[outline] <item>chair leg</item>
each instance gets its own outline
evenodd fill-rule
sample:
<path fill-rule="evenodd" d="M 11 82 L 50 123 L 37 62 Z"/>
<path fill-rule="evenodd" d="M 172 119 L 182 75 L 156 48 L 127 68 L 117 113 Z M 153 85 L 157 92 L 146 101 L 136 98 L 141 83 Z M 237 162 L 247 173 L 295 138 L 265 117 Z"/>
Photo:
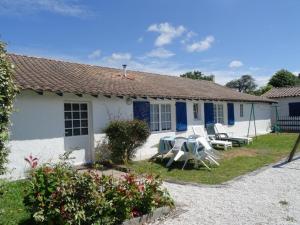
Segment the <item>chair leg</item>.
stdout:
<path fill-rule="evenodd" d="M 183 170 L 187 163 L 189 158 L 188 159 L 188 155 L 186 158 L 183 166 L 182 169 Z"/>
<path fill-rule="evenodd" d="M 166 167 L 169 167 L 173 162 L 174 161 L 175 155 L 173 155 L 170 159 L 166 165 Z"/>
<path fill-rule="evenodd" d="M 211 170 L 210 167 L 207 166 L 204 161 L 200 160 L 199 161 L 209 170 Z"/>
<path fill-rule="evenodd" d="M 212 158 L 214 157 L 209 156 L 207 157 L 217 165 L 219 166 L 220 165 L 217 161 Z"/>

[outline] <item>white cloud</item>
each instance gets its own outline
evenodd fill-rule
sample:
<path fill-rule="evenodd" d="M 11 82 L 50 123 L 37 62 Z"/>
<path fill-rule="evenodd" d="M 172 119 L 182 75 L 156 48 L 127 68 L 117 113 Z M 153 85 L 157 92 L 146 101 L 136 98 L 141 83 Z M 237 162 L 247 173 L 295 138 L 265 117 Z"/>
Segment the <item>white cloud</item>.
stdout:
<path fill-rule="evenodd" d="M 243 63 L 241 61 L 237 60 L 234 60 L 230 62 L 228 66 L 231 68 L 238 68 L 243 66 Z"/>
<path fill-rule="evenodd" d="M 79 1 L 75 0 L 0 0 L 0 14 L 18 14 L 31 13 L 39 11 L 46 11 L 58 14 L 69 16 L 86 16 L 88 13 L 85 7 L 77 3 Z"/>
<path fill-rule="evenodd" d="M 129 53 L 113 53 L 110 58 L 113 60 L 130 60 L 131 58 L 131 54 Z"/>
<path fill-rule="evenodd" d="M 144 39 L 145 38 L 142 37 L 138 38 L 137 42 L 138 41 L 140 43 L 142 43 Z"/>
<path fill-rule="evenodd" d="M 148 31 L 152 32 L 156 32 L 160 34 L 159 35 L 155 41 L 155 46 L 161 46 L 172 43 L 173 39 L 181 36 L 186 30 L 184 26 L 181 26 L 175 27 L 170 24 L 166 22 L 167 23 L 153 24 L 148 27 Z"/>
<path fill-rule="evenodd" d="M 186 46 L 186 50 L 189 52 L 201 52 L 209 49 L 214 41 L 215 39 L 212 35 L 208 36 L 203 40 L 189 44 Z"/>
<path fill-rule="evenodd" d="M 130 53 L 123 53 L 119 52 L 117 53 L 113 53 L 109 56 L 104 57 L 100 60 L 96 62 L 94 62 L 92 63 L 100 64 L 110 67 L 120 68 L 123 64 L 127 64 L 129 65 L 132 60 L 132 57 Z"/>
<path fill-rule="evenodd" d="M 153 50 L 146 54 L 146 56 L 150 57 L 163 58 L 169 58 L 175 55 L 174 53 L 170 51 L 163 48 L 156 48 L 158 49 L 153 49 Z"/>
<path fill-rule="evenodd" d="M 295 76 L 299 76 L 300 72 L 299 71 L 296 71 L 292 72 Z"/>
<path fill-rule="evenodd" d="M 193 32 L 194 31 L 191 31 L 187 32 L 185 36 L 181 41 L 182 44 L 185 44 L 189 42 L 193 37 L 197 36 L 197 33 Z"/>
<path fill-rule="evenodd" d="M 89 54 L 88 57 L 90 59 L 95 59 L 100 57 L 101 55 L 101 50 L 100 49 L 96 49 L 96 50 Z"/>

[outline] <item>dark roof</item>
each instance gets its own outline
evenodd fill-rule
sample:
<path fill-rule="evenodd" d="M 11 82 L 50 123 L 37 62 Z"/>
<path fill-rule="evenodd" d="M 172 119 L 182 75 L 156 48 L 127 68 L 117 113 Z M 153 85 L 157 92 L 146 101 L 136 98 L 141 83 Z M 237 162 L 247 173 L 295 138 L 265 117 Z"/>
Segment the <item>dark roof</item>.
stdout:
<path fill-rule="evenodd" d="M 300 86 L 295 86 L 297 87 L 291 87 L 277 88 L 273 88 L 267 92 L 263 95 L 264 97 L 273 98 L 278 98 L 291 97 L 295 97 L 300 96 Z"/>
<path fill-rule="evenodd" d="M 101 94 L 105 95 L 151 97 L 177 98 L 192 99 L 215 100 L 243 101 L 262 102 L 273 102 L 272 100 L 265 98 L 246 94 L 238 92 L 217 84 L 210 81 L 199 80 L 193 80 L 186 78 L 135 71 L 127 71 L 127 77 L 122 76 L 124 71 L 117 69 L 55 60 L 36 57 L 22 56 L 24 55 L 8 54 L 9 58 L 15 66 L 15 77 L 17 85 L 22 89 L 28 89 L 37 91 L 66 92 L 78 94 L 87 94 L 96 95 Z"/>

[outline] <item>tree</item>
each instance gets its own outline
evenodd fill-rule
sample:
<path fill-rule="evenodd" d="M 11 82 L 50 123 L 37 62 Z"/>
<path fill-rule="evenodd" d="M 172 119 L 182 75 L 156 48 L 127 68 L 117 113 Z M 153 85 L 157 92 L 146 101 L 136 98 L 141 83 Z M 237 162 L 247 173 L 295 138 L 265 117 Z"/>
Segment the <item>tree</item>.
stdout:
<path fill-rule="evenodd" d="M 210 75 L 208 76 L 204 75 L 201 71 L 191 71 L 193 72 L 188 72 L 184 74 L 180 75 L 180 77 L 183 77 L 196 80 L 204 80 L 213 81 L 214 79 L 214 75 Z"/>
<path fill-rule="evenodd" d="M 7 59 L 5 47 L 4 43 L 0 41 L 0 175 L 5 174 L 5 165 L 7 162 L 7 158 L 9 151 L 7 148 L 6 143 L 8 140 L 8 136 L 9 118 L 12 111 L 13 103 L 15 97 L 17 92 L 17 88 L 13 80 L 13 73 L 12 69 L 13 67 L 11 63 Z"/>
<path fill-rule="evenodd" d="M 254 90 L 252 94 L 259 96 L 260 96 L 272 89 L 273 86 L 268 84 L 266 85 L 261 87 L 256 90 Z"/>
<path fill-rule="evenodd" d="M 243 75 L 241 78 L 234 80 L 231 81 L 226 84 L 227 87 L 238 90 L 239 92 L 250 93 L 251 93 L 256 89 L 257 85 L 255 82 L 254 78 L 250 75 Z"/>
<path fill-rule="evenodd" d="M 297 82 L 297 78 L 294 74 L 287 70 L 283 69 L 282 69 L 278 71 L 271 77 L 271 78 L 268 84 L 272 85 L 274 87 L 280 87 L 295 86 Z"/>

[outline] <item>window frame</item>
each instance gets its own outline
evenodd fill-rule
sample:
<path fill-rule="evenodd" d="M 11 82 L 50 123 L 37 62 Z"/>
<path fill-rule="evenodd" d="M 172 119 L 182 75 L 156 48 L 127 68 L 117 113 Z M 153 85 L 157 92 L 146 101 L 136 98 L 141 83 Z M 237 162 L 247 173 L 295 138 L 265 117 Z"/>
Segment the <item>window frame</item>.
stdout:
<path fill-rule="evenodd" d="M 150 132 L 152 133 L 159 132 L 163 132 L 172 131 L 172 104 L 170 103 L 160 103 L 150 102 Z M 158 130 L 152 130 L 152 110 L 153 105 L 158 105 L 158 117 L 159 115 L 158 122 L 159 120 L 158 126 Z M 170 129 L 164 129 L 163 127 L 163 123 L 169 123 L 170 127 Z M 163 120 L 163 118 L 167 117 L 168 113 L 170 116 L 170 120 Z M 165 108 L 166 106 L 165 111 L 162 111 L 162 109 L 165 105 Z M 169 105 L 169 111 L 166 110 L 167 109 L 167 105 Z M 164 116 L 163 115 L 164 112 Z"/>
<path fill-rule="evenodd" d="M 201 103 L 194 102 L 193 105 L 193 117 L 194 121 L 202 121 L 202 115 L 201 108 L 202 110 Z M 195 105 L 198 105 L 196 106 L 197 112 L 197 118 L 195 118 L 196 113 L 195 110 Z"/>
<path fill-rule="evenodd" d="M 213 103 L 214 119 L 214 123 L 218 123 L 225 124 L 225 120 L 224 105 L 223 103 Z M 222 111 L 222 114 L 219 112 Z"/>
<path fill-rule="evenodd" d="M 64 109 L 63 108 L 64 114 L 64 137 L 72 137 L 89 136 L 90 134 L 90 123 L 89 116 L 90 118 L 89 111 L 89 103 L 85 102 L 66 101 L 63 105 Z M 79 106 L 78 110 L 74 110 L 73 105 L 79 105 Z M 74 126 L 74 121 L 79 121 L 79 126 Z M 71 117 L 72 118 L 66 118 L 66 113 L 70 113 Z M 86 121 L 87 125 L 86 126 L 82 126 L 82 121 Z M 70 127 L 66 126 L 66 122 L 71 122 L 71 126 Z M 74 134 L 74 129 L 79 130 L 79 134 Z M 66 105 L 69 105 L 67 104 L 71 105 L 71 108 L 66 110 Z M 74 113 L 78 113 L 78 118 L 74 118 Z M 68 135 L 67 130 L 71 130 L 71 135 Z M 86 105 L 86 109 L 82 109 L 82 105 Z M 86 113 L 86 117 L 85 115 L 83 119 L 82 117 L 82 113 Z M 84 134 L 83 130 L 85 130 Z"/>
<path fill-rule="evenodd" d="M 240 118 L 243 118 L 244 116 L 244 104 L 240 104 Z"/>

